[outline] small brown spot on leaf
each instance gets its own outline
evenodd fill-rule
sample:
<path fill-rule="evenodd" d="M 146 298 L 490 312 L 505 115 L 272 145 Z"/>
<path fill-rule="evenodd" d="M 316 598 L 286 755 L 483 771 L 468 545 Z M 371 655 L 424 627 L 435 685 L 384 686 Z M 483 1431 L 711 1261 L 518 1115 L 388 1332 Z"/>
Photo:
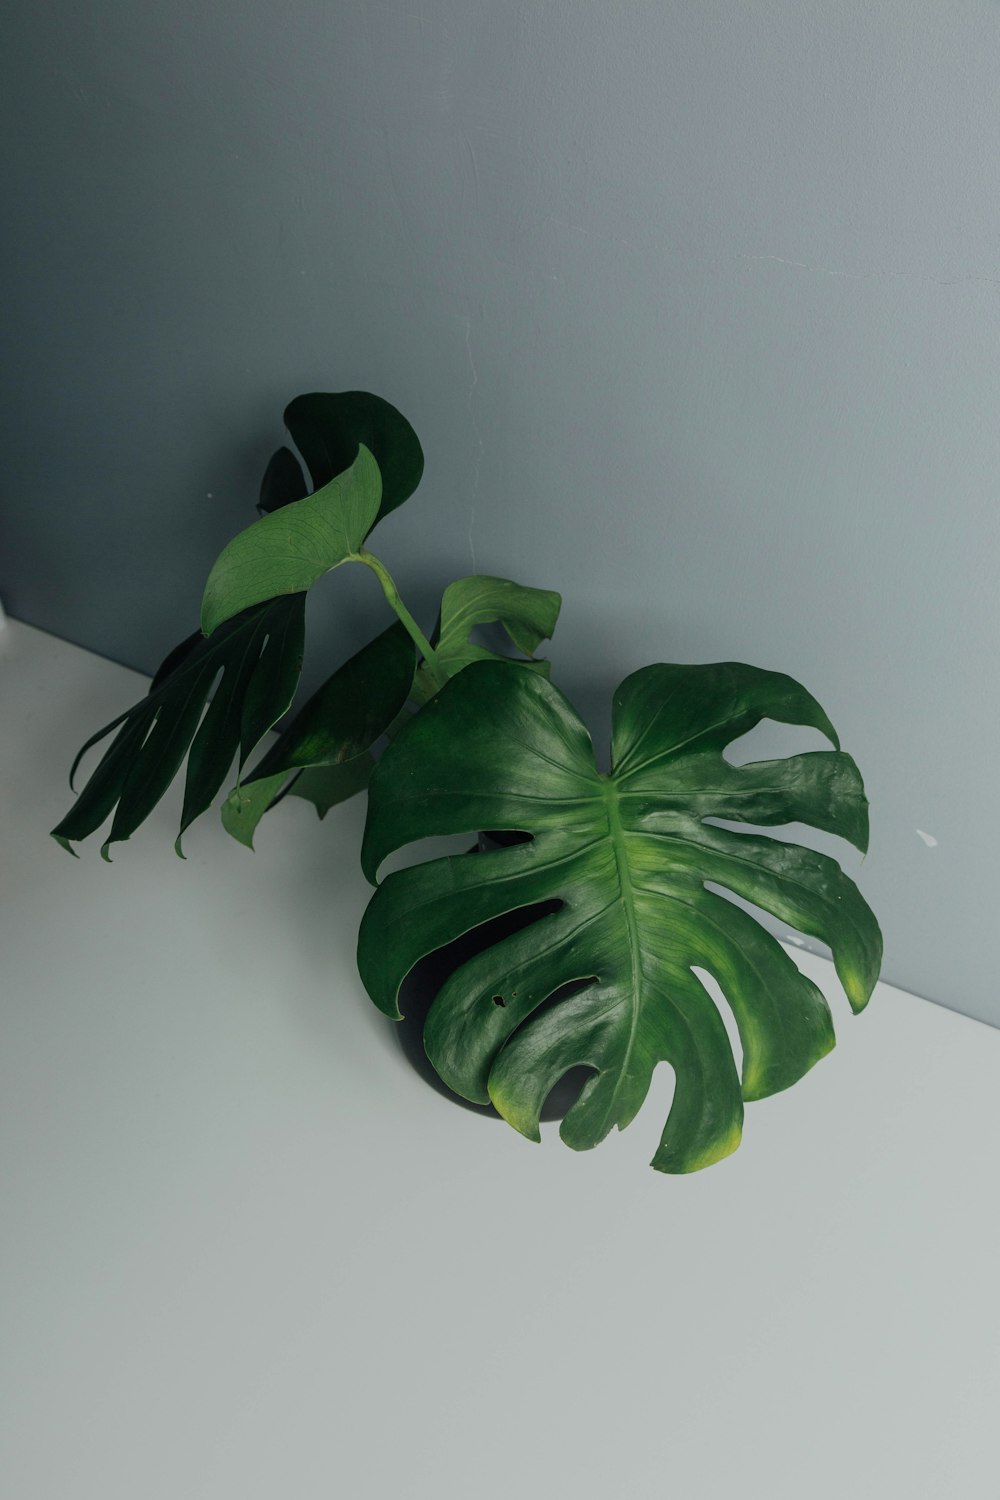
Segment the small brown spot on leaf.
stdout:
<path fill-rule="evenodd" d="M 492 998 L 495 1005 L 501 1006 L 505 1006 L 505 1001 L 502 995 L 494 995 Z"/>

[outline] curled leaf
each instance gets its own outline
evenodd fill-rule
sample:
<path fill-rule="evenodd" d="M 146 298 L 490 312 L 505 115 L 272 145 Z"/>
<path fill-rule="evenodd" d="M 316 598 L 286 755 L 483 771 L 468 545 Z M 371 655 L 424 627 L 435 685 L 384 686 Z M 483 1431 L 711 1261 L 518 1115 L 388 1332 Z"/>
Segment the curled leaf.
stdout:
<path fill-rule="evenodd" d="M 500 624 L 516 647 L 529 659 L 523 664 L 547 676 L 551 664 L 533 658 L 534 650 L 553 634 L 561 605 L 561 596 L 556 592 L 523 585 L 507 579 L 485 575 L 472 575 L 452 583 L 444 590 L 434 654 L 435 667 L 452 677 L 474 661 L 497 659 L 497 653 L 475 642 L 471 636 L 478 625 Z M 425 667 L 418 670 L 415 694 L 417 701 L 426 702 L 437 690 Z"/>
<path fill-rule="evenodd" d="M 368 392 L 350 391 L 337 393 L 309 393 L 298 396 L 286 407 L 284 418 L 287 429 L 305 461 L 315 488 L 322 487 L 352 464 L 361 444 L 373 455 L 382 476 L 382 494 L 376 520 L 380 520 L 403 503 L 416 489 L 423 474 L 424 460 L 420 442 L 406 418 L 386 400 Z"/>
<path fill-rule="evenodd" d="M 205 587 L 201 612 L 202 631 L 207 637 L 228 619 L 251 606 L 282 595 L 307 591 L 318 578 L 357 551 L 377 517 L 381 495 L 381 481 L 377 464 L 368 449 L 361 447 L 351 466 L 308 497 L 287 504 L 265 516 L 237 535 L 223 550 L 212 569 Z"/>

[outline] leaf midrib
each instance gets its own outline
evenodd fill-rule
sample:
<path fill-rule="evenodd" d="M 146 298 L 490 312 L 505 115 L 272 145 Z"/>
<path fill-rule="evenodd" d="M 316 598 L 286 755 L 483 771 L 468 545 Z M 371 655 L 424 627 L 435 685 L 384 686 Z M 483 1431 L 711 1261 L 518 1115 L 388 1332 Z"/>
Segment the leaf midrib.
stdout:
<path fill-rule="evenodd" d="M 635 904 L 635 898 L 628 857 L 626 835 L 618 807 L 618 787 L 613 779 L 602 775 L 600 779 L 605 796 L 610 840 L 614 853 L 620 893 L 620 899 L 626 920 L 631 970 L 631 980 L 628 989 L 632 1010 L 628 1037 L 618 1075 L 604 1118 L 606 1124 L 611 1115 L 627 1073 L 636 1035 L 641 1002 L 642 966 L 642 955 Z"/>

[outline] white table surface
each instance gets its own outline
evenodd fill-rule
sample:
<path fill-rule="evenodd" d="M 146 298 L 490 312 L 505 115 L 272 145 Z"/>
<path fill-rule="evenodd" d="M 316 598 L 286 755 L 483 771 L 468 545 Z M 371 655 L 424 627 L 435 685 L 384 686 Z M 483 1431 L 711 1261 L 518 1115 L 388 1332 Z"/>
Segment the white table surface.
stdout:
<path fill-rule="evenodd" d="M 396 1029 L 370 1006 L 354 970 L 354 934 L 369 892 L 356 864 L 362 808 L 351 804 L 321 823 L 293 798 L 261 825 L 256 856 L 227 839 L 212 814 L 188 831 L 186 864 L 172 853 L 176 799 L 105 865 L 93 840 L 74 861 L 46 836 L 68 805 L 65 774 L 78 743 L 145 690 L 138 675 L 13 622 L 0 633 L 2 900 L 0 1491 L 5 1500 L 462 1500 L 750 1497 L 762 1500 L 996 1500 L 1000 1493 L 1000 1033 L 883 985 L 853 1020 L 825 959 L 796 955 L 833 1001 L 840 1045 L 793 1091 L 749 1106 L 742 1149 L 722 1164 L 690 1177 L 666 1178 L 647 1167 L 669 1105 L 671 1074 L 663 1068 L 636 1123 L 589 1154 L 570 1153 L 549 1124 L 541 1147 L 432 1091 L 405 1058 Z"/>

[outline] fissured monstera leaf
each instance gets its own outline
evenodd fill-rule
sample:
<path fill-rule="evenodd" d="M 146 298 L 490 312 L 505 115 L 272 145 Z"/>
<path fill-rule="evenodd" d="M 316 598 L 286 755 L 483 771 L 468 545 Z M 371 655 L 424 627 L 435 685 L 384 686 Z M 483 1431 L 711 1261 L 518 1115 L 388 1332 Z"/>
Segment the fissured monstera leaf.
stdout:
<path fill-rule="evenodd" d="M 770 934 L 742 908 L 709 886 L 723 887 L 829 946 L 853 1010 L 865 1006 L 880 970 L 881 935 L 870 909 L 834 859 L 796 844 L 718 826 L 708 818 L 758 825 L 805 823 L 867 847 L 867 805 L 858 768 L 839 748 L 736 767 L 724 758 L 724 747 L 765 718 L 816 727 L 837 747 L 834 729 L 813 697 L 787 676 L 739 664 L 653 665 L 627 678 L 614 697 L 611 774 L 598 773 L 589 734 L 565 698 L 542 677 L 513 664 L 480 661 L 453 678 L 391 744 L 373 775 L 362 863 L 372 882 L 387 855 L 420 838 L 489 829 L 530 833 L 530 840 L 489 852 L 441 858 L 388 875 L 369 905 L 359 938 L 359 971 L 375 1004 L 395 1017 L 400 983 L 420 958 L 494 918 L 546 901 L 548 914 L 490 945 L 451 974 L 432 1004 L 425 1029 L 426 1052 L 444 1081 L 465 1098 L 493 1105 L 521 1133 L 538 1140 L 540 1111 L 552 1086 L 572 1067 L 593 1071 L 560 1127 L 565 1143 L 583 1150 L 634 1119 L 658 1062 L 670 1062 L 676 1076 L 673 1104 L 652 1166 L 666 1172 L 690 1172 L 725 1157 L 740 1143 L 744 1100 L 758 1099 L 792 1085 L 835 1044 L 825 999 Z M 737 1020 L 744 1056 L 741 1082 L 719 1010 L 692 967 L 714 976 Z"/>
<path fill-rule="evenodd" d="M 264 735 L 288 709 L 301 673 L 304 641 L 304 595 L 300 594 L 261 603 L 226 622 L 208 638 L 195 633 L 167 655 L 144 698 L 91 737 L 76 756 L 70 783 L 86 751 L 118 730 L 67 816 L 53 829 L 53 836 L 65 847 L 94 833 L 114 809 L 112 826 L 102 851 L 106 855 L 111 844 L 129 838 L 158 803 L 188 755 L 180 837 L 193 820 L 211 805 L 238 752 L 241 766 Z"/>

